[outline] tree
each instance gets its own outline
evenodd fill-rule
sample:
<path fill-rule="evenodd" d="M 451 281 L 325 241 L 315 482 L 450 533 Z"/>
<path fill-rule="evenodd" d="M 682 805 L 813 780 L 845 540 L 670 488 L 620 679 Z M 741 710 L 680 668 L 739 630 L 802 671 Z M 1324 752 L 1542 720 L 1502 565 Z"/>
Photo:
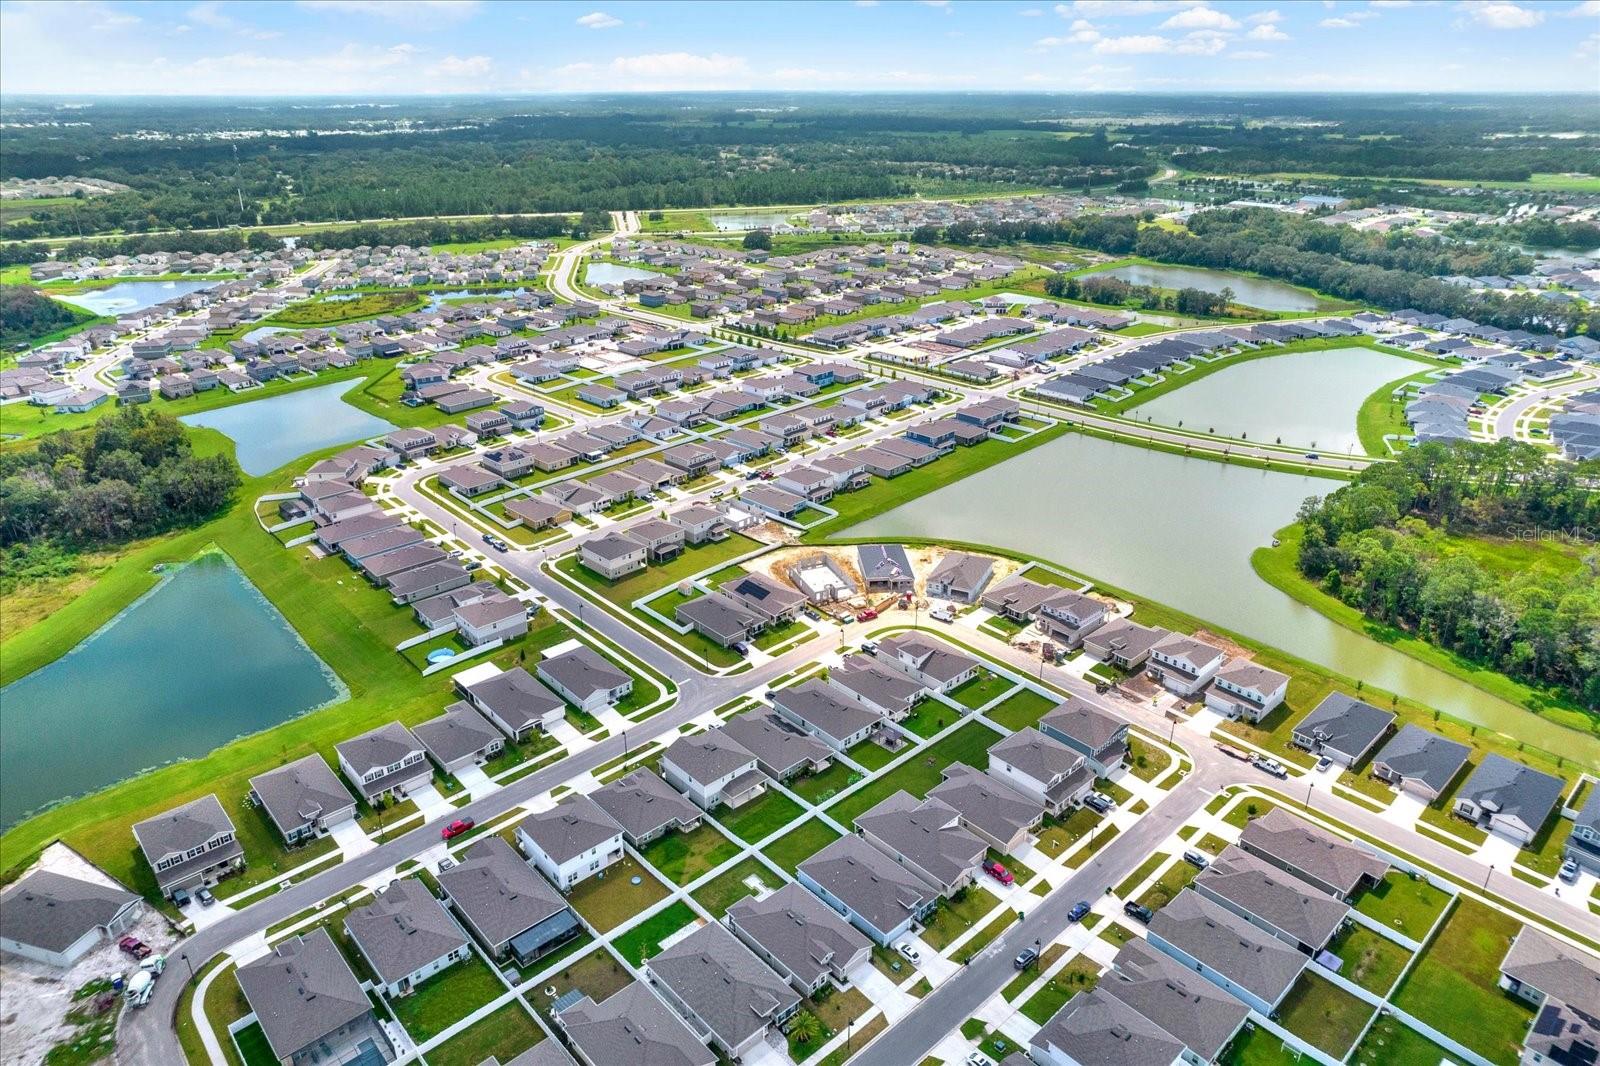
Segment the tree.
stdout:
<path fill-rule="evenodd" d="M 809 1045 L 824 1035 L 825 1028 L 818 1017 L 809 1010 L 801 1010 L 790 1020 L 789 1035 L 800 1044 Z"/>
<path fill-rule="evenodd" d="M 772 246 L 771 232 L 762 229 L 758 229 L 747 232 L 742 241 L 742 247 L 747 250 L 770 250 Z"/>

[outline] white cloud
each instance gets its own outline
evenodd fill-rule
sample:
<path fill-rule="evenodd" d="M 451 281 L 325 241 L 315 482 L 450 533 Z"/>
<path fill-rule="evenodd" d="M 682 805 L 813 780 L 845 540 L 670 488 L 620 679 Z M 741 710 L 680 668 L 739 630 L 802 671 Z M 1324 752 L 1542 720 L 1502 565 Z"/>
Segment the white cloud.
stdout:
<path fill-rule="evenodd" d="M 1271 23 L 1264 23 L 1256 26 L 1246 34 L 1247 39 L 1265 41 L 1282 41 L 1290 39 L 1289 35 L 1283 32 Z"/>
<path fill-rule="evenodd" d="M 393 21 L 422 22 L 460 19 L 475 13 L 480 5 L 478 0 L 405 0 L 399 3 L 388 0 L 297 0 L 298 6 L 311 10 L 377 17 Z"/>
<path fill-rule="evenodd" d="M 1238 28 L 1239 24 L 1236 20 L 1224 12 L 1205 6 L 1196 6 L 1184 10 L 1170 17 L 1162 23 L 1160 28 L 1167 29 L 1202 30 L 1229 30 Z"/>
<path fill-rule="evenodd" d="M 1171 51 L 1173 43 L 1170 39 L 1157 35 L 1129 35 L 1120 37 L 1102 38 L 1095 43 L 1094 50 L 1097 54 L 1115 55 L 1159 54 Z"/>
<path fill-rule="evenodd" d="M 1584 0 L 1562 14 L 1567 17 L 1600 16 L 1600 0 Z"/>
<path fill-rule="evenodd" d="M 1343 15 L 1323 19 L 1319 23 L 1320 27 L 1335 29 L 1352 29 L 1359 28 L 1364 21 L 1373 17 L 1375 13 L 1368 11 L 1352 11 Z"/>
<path fill-rule="evenodd" d="M 1575 53 L 1576 57 L 1581 60 L 1588 60 L 1600 52 L 1600 32 L 1590 34 L 1580 43 Z"/>
<path fill-rule="evenodd" d="M 548 73 L 546 88 L 580 91 L 654 91 L 741 88 L 752 84 L 751 66 L 745 57 L 719 53 L 699 54 L 679 51 L 622 56 L 600 63 L 581 62 L 565 65 Z"/>
<path fill-rule="evenodd" d="M 192 6 L 184 16 L 192 24 L 216 31 L 234 34 L 258 40 L 269 40 L 282 36 L 281 32 L 265 30 L 240 21 L 223 12 L 221 4 L 215 0 L 209 0 Z"/>
<path fill-rule="evenodd" d="M 1489 29 L 1500 30 L 1525 29 L 1539 24 L 1544 18 L 1544 12 L 1497 0 L 1487 0 L 1487 2 L 1464 3 L 1463 7 L 1468 17 L 1474 22 Z"/>
<path fill-rule="evenodd" d="M 1113 17 L 1142 16 L 1173 11 L 1196 5 L 1200 0 L 1072 0 L 1068 2 L 1056 4 L 1054 8 L 1057 14 L 1065 18 L 1086 17 Z"/>
<path fill-rule="evenodd" d="M 602 11 L 595 11 L 576 18 L 576 24 L 594 30 L 601 30 L 615 27 L 623 24 L 623 20 Z"/>
<path fill-rule="evenodd" d="M 1201 31 L 1188 35 L 1176 45 L 1174 50 L 1179 54 L 1212 56 L 1222 52 L 1229 39 L 1228 35 L 1212 31 Z"/>
<path fill-rule="evenodd" d="M 475 79 L 489 75 L 493 68 L 493 62 L 490 57 L 482 55 L 459 57 L 452 54 L 425 68 L 424 73 L 430 77 L 440 79 Z"/>
<path fill-rule="evenodd" d="M 1283 17 L 1275 8 L 1263 11 L 1256 12 L 1246 17 L 1245 21 L 1254 24 L 1274 24 L 1281 21 Z"/>

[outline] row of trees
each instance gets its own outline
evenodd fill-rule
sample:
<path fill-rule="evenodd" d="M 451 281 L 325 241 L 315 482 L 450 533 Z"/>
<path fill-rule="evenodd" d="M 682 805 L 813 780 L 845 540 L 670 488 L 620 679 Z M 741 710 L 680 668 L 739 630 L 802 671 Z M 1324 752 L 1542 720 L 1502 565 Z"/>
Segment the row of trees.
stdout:
<path fill-rule="evenodd" d="M 1370 618 L 1399 627 L 1463 657 L 1537 685 L 1556 687 L 1590 708 L 1600 709 L 1600 493 L 1595 490 L 1600 463 L 1551 463 L 1537 446 L 1502 440 L 1493 444 L 1431 444 L 1408 450 L 1393 463 L 1376 464 L 1327 497 L 1307 499 L 1298 516 L 1304 533 L 1297 561 L 1302 574 Z M 1547 564 L 1524 565 L 1525 552 L 1501 553 L 1497 545 L 1506 539 L 1523 543 L 1560 542 L 1565 549 L 1551 552 Z"/>
<path fill-rule="evenodd" d="M 86 312 L 77 311 L 60 302 L 43 296 L 27 286 L 0 286 L 0 349 L 8 350 L 32 344 L 50 335 L 66 329 L 94 317 Z"/>
<path fill-rule="evenodd" d="M 96 422 L 91 429 L 47 435 L 32 449 L 0 452 L 0 547 L 49 545 L 70 549 L 113 546 L 141 537 L 200 524 L 219 515 L 229 504 L 241 481 L 238 466 L 226 456 L 195 456 L 183 426 L 170 416 L 134 407 L 122 408 Z"/>
<path fill-rule="evenodd" d="M 1171 311 L 1186 315 L 1219 316 L 1226 314 L 1234 296 L 1232 289 L 1225 288 L 1215 293 L 1187 286 L 1169 293 L 1158 287 L 1135 285 L 1121 278 L 1099 275 L 1077 277 L 1057 273 L 1046 278 L 1044 283 L 1045 293 L 1054 297 L 1114 306 L 1137 307 L 1144 310 Z"/>

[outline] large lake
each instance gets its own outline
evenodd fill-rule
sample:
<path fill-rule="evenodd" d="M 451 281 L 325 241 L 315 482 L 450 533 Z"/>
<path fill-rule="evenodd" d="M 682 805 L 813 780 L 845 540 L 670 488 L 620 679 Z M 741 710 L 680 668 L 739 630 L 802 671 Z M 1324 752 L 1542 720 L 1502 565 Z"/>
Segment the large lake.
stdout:
<path fill-rule="evenodd" d="M 1333 622 L 1262 581 L 1251 568 L 1249 555 L 1291 521 L 1304 497 L 1332 492 L 1339 484 L 1323 479 L 1257 470 L 1069 434 L 849 529 L 850 537 L 917 537 L 990 544 L 1035 555 L 1165 604 L 1350 676 L 1550 750 L 1600 765 L 1600 739 L 1563 728 Z"/>
<path fill-rule="evenodd" d="M 0 827 L 8 827 L 41 806 L 111 785 L 149 767 L 202 755 L 239 736 L 263 730 L 346 694 L 341 683 L 298 637 L 284 618 L 224 555 L 207 554 L 181 568 L 66 655 L 0 690 Z"/>
<path fill-rule="evenodd" d="M 620 285 L 627 281 L 634 280 L 641 281 L 664 277 L 659 272 L 607 262 L 588 262 L 585 268 L 584 283 L 590 285 Z"/>
<path fill-rule="evenodd" d="M 1314 448 L 1333 453 L 1362 452 L 1355 415 L 1362 402 L 1382 385 L 1427 368 L 1420 362 L 1362 347 L 1354 347 L 1279 355 L 1240 363 L 1216 372 L 1126 411 L 1125 418 L 1202 431 L 1235 438 L 1245 435 L 1251 440 Z"/>
<path fill-rule="evenodd" d="M 56 298 L 99 315 L 112 316 L 135 312 L 176 297 L 214 287 L 218 281 L 170 281 L 133 281 L 121 282 L 105 288 L 70 294 L 59 294 Z"/>
<path fill-rule="evenodd" d="M 364 440 L 395 430 L 395 425 L 344 402 L 343 395 L 361 383 L 360 379 L 339 382 L 180 417 L 180 421 L 189 425 L 216 429 L 235 441 L 239 466 L 252 477 L 267 473 L 304 454 L 345 443 Z"/>
<path fill-rule="evenodd" d="M 1162 265 L 1133 264 L 1087 275 L 1116 277 L 1137 285 L 1153 286 L 1173 289 L 1192 288 L 1219 294 L 1225 287 L 1233 290 L 1235 302 L 1269 311 L 1309 311 L 1317 309 L 1317 301 L 1313 296 L 1285 284 L 1210 269 Z"/>
<path fill-rule="evenodd" d="M 714 213 L 708 216 L 712 226 L 718 231 L 735 232 L 759 229 L 769 229 L 781 223 L 787 222 L 791 216 L 791 212 L 743 212 L 739 213 Z"/>

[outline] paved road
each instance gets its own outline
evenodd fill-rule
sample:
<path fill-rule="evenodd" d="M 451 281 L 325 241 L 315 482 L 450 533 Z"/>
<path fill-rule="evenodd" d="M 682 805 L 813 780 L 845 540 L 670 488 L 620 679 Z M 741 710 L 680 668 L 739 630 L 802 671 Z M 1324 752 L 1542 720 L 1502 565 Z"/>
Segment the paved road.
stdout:
<path fill-rule="evenodd" d="M 1493 430 L 1487 439 L 1517 439 L 1526 441 L 1535 440 L 1518 422 L 1532 409 L 1556 403 L 1570 395 L 1596 388 L 1600 383 L 1600 374 L 1585 368 L 1580 368 L 1580 379 L 1517 395 L 1503 405 L 1498 405 L 1490 412 L 1493 419 Z"/>

